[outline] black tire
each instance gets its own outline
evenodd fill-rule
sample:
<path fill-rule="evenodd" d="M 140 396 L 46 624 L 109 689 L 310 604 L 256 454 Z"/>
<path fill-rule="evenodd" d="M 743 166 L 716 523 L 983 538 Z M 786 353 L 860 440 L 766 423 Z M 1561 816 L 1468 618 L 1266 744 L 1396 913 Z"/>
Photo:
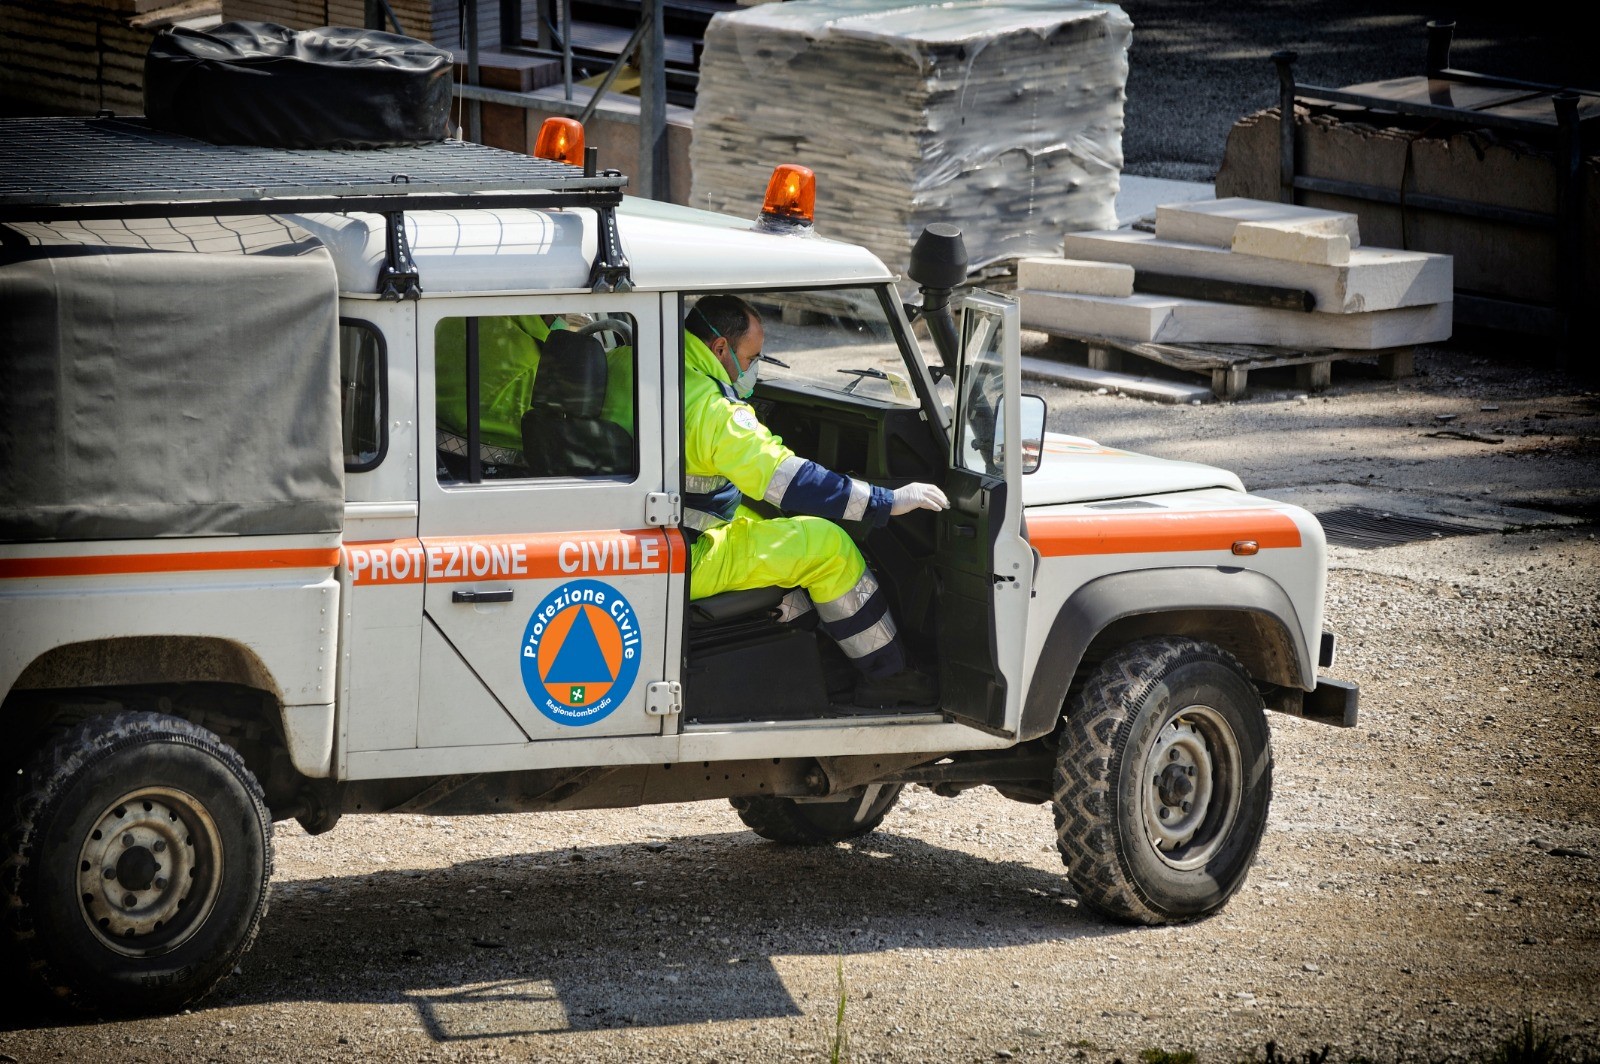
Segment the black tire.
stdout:
<path fill-rule="evenodd" d="M 5 795 L 10 820 L 0 844 L 0 886 L 8 961 L 22 966 L 15 972 L 56 1000 L 104 1014 L 173 1011 L 205 995 L 230 972 L 250 946 L 266 908 L 272 867 L 271 822 L 258 784 L 237 753 L 209 731 L 178 718 L 153 713 L 128 712 L 81 721 L 38 751 Z"/>
<path fill-rule="evenodd" d="M 881 786 L 875 794 L 868 793 L 835 801 L 799 802 L 789 798 L 766 796 L 734 799 L 732 803 L 743 823 L 761 837 L 775 842 L 792 845 L 824 845 L 864 836 L 877 828 L 897 802 L 902 788 L 896 784 Z"/>
<path fill-rule="evenodd" d="M 1202 917 L 1219 910 L 1241 886 L 1253 862 L 1264 830 L 1272 788 L 1272 755 L 1262 699 L 1238 660 L 1215 646 L 1188 638 L 1155 638 L 1132 643 L 1102 663 L 1070 703 L 1054 776 L 1054 808 L 1059 848 L 1073 885 L 1086 904 L 1115 919 L 1142 924 L 1174 923 Z"/>

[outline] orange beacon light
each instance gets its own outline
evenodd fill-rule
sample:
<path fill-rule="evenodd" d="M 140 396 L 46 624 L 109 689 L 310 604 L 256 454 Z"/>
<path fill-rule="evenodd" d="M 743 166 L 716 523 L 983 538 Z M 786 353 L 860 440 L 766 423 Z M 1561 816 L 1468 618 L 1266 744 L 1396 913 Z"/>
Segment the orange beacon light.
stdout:
<path fill-rule="evenodd" d="M 575 119 L 563 117 L 548 117 L 544 121 L 539 131 L 532 155 L 536 158 L 582 166 L 584 161 L 585 137 L 584 127 Z"/>
<path fill-rule="evenodd" d="M 815 204 L 815 175 L 809 168 L 795 164 L 782 164 L 775 168 L 768 185 L 762 209 L 762 220 L 807 226 L 813 225 Z"/>

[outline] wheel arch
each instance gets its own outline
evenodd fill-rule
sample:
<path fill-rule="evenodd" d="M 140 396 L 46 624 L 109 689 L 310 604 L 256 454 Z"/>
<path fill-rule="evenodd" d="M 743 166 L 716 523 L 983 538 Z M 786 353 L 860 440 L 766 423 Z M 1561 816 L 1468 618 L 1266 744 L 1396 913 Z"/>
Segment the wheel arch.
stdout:
<path fill-rule="evenodd" d="M 1315 660 L 1306 642 L 1291 598 L 1275 580 L 1251 569 L 1180 567 L 1109 574 L 1092 580 L 1076 590 L 1061 607 L 1044 642 L 1024 701 L 1019 740 L 1033 739 L 1053 732 L 1081 665 L 1097 661 L 1133 639 L 1151 635 L 1191 636 L 1217 645 L 1239 659 L 1256 681 L 1305 690 L 1315 682 Z"/>
<path fill-rule="evenodd" d="M 22 757 L 52 725 L 129 709 L 166 713 L 207 728 L 240 754 L 267 791 L 269 804 L 279 810 L 290 804 L 304 776 L 294 759 L 294 722 L 269 669 L 252 649 L 236 641 L 204 636 L 167 635 L 116 637 L 61 644 L 41 654 L 26 666 L 2 702 L 4 722 L 14 736 L 21 736 L 5 764 Z"/>
<path fill-rule="evenodd" d="M 12 686 L 12 691 L 206 682 L 235 684 L 260 690 L 282 704 L 282 694 L 270 671 L 252 649 L 236 641 L 206 636 L 163 635 L 105 638 L 62 644 L 44 652 L 27 665 Z"/>

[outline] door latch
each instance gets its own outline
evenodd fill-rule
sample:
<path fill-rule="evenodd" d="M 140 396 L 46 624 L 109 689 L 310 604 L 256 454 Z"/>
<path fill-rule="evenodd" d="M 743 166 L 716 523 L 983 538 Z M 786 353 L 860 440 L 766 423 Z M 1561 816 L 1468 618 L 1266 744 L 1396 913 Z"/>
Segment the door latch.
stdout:
<path fill-rule="evenodd" d="M 676 492 L 652 492 L 647 494 L 645 502 L 645 520 L 647 525 L 656 526 L 677 527 L 681 521 L 681 496 Z"/>
<path fill-rule="evenodd" d="M 648 684 L 646 690 L 646 702 L 645 707 L 647 715 L 664 717 L 679 714 L 682 708 L 682 684 L 677 681 L 661 681 Z"/>
<path fill-rule="evenodd" d="M 512 601 L 514 596 L 513 589 L 489 591 L 457 590 L 452 592 L 452 603 L 469 603 L 476 604 L 506 602 Z"/>

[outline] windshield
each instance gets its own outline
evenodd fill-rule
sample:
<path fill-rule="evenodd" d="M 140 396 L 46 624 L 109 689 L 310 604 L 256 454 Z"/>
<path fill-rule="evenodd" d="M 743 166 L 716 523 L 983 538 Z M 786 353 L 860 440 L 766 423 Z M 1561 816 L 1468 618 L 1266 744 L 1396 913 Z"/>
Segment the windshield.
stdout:
<path fill-rule="evenodd" d="M 762 381 L 802 385 L 902 406 L 919 406 L 908 369 L 878 288 L 856 288 L 823 290 L 738 292 L 760 312 L 765 335 L 762 354 L 785 364 L 762 361 L 759 372 Z M 695 302 L 691 298 L 685 304 L 686 314 Z"/>

